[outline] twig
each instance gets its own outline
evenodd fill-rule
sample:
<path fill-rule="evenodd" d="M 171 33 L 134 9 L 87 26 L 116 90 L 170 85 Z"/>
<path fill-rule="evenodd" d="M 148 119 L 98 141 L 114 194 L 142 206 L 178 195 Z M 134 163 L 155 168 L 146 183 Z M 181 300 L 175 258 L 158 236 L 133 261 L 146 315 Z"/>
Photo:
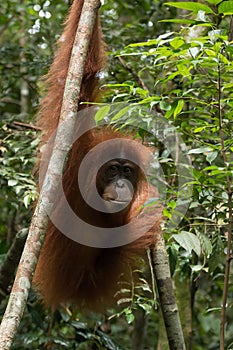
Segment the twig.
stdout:
<path fill-rule="evenodd" d="M 39 127 L 35 125 L 34 126 L 31 122 L 30 124 L 26 123 L 25 123 L 14 121 L 14 122 L 6 126 L 10 127 L 8 128 L 23 129 L 28 129 L 37 130 L 39 131 L 43 129 Z"/>
<path fill-rule="evenodd" d="M 56 197 L 57 190 L 62 174 L 63 166 L 69 150 L 72 144 L 74 129 L 75 129 L 77 104 L 79 100 L 81 85 L 88 48 L 94 25 L 96 18 L 97 10 L 100 6 L 100 0 L 84 0 L 81 14 L 70 61 L 70 65 L 65 87 L 62 111 L 54 145 L 53 153 L 51 157 L 36 209 L 32 219 L 28 237 L 19 265 L 15 280 L 9 300 L 0 328 L 0 350 L 7 350 L 11 348 L 15 336 L 24 311 L 34 271 L 37 263 L 38 257 L 44 238 L 44 233 L 46 229 L 48 221 L 48 216 L 52 209 L 53 202 Z M 66 130 L 62 125 L 62 121 L 66 120 L 69 115 L 69 123 L 66 123 Z"/>
<path fill-rule="evenodd" d="M 226 312 L 227 299 L 228 295 L 228 290 L 230 271 L 230 266 L 232 258 L 231 259 L 232 241 L 233 215 L 232 200 L 232 193 L 231 180 L 227 173 L 226 178 L 228 199 L 229 221 L 227 226 L 228 228 L 228 242 L 227 247 L 226 262 L 224 278 L 224 283 L 222 301 L 222 305 L 220 321 L 220 350 L 224 350 L 225 334 Z M 220 64 L 218 64 L 218 81 L 217 85 L 218 93 L 218 106 L 219 128 L 219 133 L 221 145 L 221 152 L 224 164 L 226 169 L 228 169 L 228 163 L 227 158 L 224 138 L 223 123 L 222 113 L 221 98 L 221 77 Z"/>
<path fill-rule="evenodd" d="M 149 266 L 151 276 L 152 290 L 154 302 L 154 307 L 157 311 L 157 299 L 155 285 L 155 280 L 153 268 L 152 257 L 152 252 L 151 250 L 147 250 L 147 255 Z"/>
<path fill-rule="evenodd" d="M 135 80 L 142 88 L 143 89 L 149 92 L 149 90 L 145 83 L 144 82 L 134 71 L 123 59 L 122 57 L 118 57 L 119 60 L 122 66 L 125 68 L 131 73 Z"/>
<path fill-rule="evenodd" d="M 20 101 L 12 98 L 6 97 L 4 97 L 0 99 L 0 102 L 7 103 L 15 104 L 19 106 L 21 105 Z"/>

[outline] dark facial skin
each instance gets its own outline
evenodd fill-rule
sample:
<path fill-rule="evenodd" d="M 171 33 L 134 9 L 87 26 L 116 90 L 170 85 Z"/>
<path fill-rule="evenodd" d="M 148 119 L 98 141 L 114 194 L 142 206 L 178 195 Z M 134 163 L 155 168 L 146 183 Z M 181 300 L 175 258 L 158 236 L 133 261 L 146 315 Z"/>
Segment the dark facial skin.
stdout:
<path fill-rule="evenodd" d="M 127 160 L 123 159 L 115 159 L 108 162 L 102 166 L 98 173 L 97 178 L 97 189 L 101 197 L 108 202 L 125 205 L 130 203 L 133 197 L 136 187 L 138 176 L 138 171 L 137 166 L 133 163 Z"/>

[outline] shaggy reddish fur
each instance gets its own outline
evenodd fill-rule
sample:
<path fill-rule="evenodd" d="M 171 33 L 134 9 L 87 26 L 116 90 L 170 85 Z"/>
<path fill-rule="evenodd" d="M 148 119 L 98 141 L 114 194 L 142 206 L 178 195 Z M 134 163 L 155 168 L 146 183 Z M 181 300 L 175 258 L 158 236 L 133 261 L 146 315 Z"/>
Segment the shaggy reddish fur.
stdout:
<path fill-rule="evenodd" d="M 115 299 L 115 295 L 124 281 L 130 284 L 134 275 L 133 270 L 138 267 L 140 257 L 144 257 L 146 249 L 154 244 L 156 240 L 156 235 L 160 230 L 161 208 L 158 208 L 154 219 L 154 225 L 144 236 L 130 244 L 115 248 L 93 248 L 82 245 L 71 240 L 64 235 L 50 222 L 48 227 L 44 244 L 39 259 L 34 278 L 34 284 L 41 295 L 45 305 L 54 308 L 65 302 L 75 303 L 81 309 L 87 309 L 95 311 L 102 311 L 113 303 Z M 57 126 L 60 113 L 65 82 L 73 43 L 78 23 L 83 0 L 74 0 L 66 25 L 64 32 L 59 42 L 59 50 L 47 76 L 48 92 L 41 104 L 39 124 L 43 131 L 41 144 L 45 144 Z M 73 145 L 63 179 L 64 192 L 71 207 L 77 215 L 82 211 L 83 201 L 77 183 L 78 170 L 83 158 L 90 149 L 99 143 L 117 137 L 124 139 L 125 136 L 107 129 L 103 129 L 99 131 L 89 131 Z M 90 45 L 81 92 L 81 101 L 96 101 L 98 89 L 98 80 L 96 75 L 103 67 L 106 62 L 100 25 L 97 18 Z M 148 186 L 143 175 L 139 175 L 136 192 L 129 210 L 119 220 L 118 225 L 126 224 L 138 215 L 138 209 L 148 198 Z M 138 157 L 139 164 L 145 161 L 143 151 L 139 143 L 133 150 Z M 104 227 L 106 224 L 100 215 L 94 219 L 90 210 L 89 221 Z M 146 214 L 140 225 L 147 225 L 148 216 Z M 58 206 L 58 210 L 62 210 L 62 201 Z M 157 191 L 153 188 L 154 196 L 157 196 Z M 88 216 L 88 208 L 84 215 Z M 108 214 L 110 222 L 112 214 Z M 91 187 L 96 184 L 86 184 Z"/>

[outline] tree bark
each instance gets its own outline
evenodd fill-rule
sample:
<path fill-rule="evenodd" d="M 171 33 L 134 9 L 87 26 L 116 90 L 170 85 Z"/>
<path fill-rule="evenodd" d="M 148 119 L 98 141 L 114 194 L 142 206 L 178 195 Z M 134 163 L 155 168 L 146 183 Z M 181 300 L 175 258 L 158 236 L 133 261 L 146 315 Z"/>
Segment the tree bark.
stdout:
<path fill-rule="evenodd" d="M 62 173 L 67 153 L 72 144 L 74 126 L 76 122 L 76 108 L 79 98 L 85 63 L 89 44 L 96 18 L 97 11 L 100 6 L 100 0 L 85 0 L 83 6 L 78 28 L 72 52 L 68 74 L 65 87 L 63 105 L 53 151 L 37 205 L 32 220 L 29 233 L 19 265 L 15 280 L 7 307 L 0 328 L 0 350 L 7 350 L 11 348 L 15 336 L 23 314 L 39 254 L 44 238 L 45 232 L 48 222 L 48 216 L 52 209 L 53 203 Z M 69 123 L 66 123 L 66 131 L 61 123 L 69 118 Z"/>
<path fill-rule="evenodd" d="M 177 305 L 172 285 L 172 281 L 170 271 L 169 263 L 165 244 L 164 239 L 162 234 L 160 234 L 156 246 L 152 252 L 152 257 L 154 272 L 158 290 L 159 298 L 168 339 L 169 346 L 170 350 L 185 350 L 185 344 Z"/>

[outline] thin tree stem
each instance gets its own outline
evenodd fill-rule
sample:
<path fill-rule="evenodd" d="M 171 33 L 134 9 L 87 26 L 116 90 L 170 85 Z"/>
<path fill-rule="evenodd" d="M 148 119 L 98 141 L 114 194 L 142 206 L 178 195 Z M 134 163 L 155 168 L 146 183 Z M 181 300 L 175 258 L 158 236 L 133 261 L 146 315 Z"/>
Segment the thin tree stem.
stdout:
<path fill-rule="evenodd" d="M 32 220 L 27 240 L 20 261 L 10 297 L 7 307 L 0 326 L 0 350 L 9 350 L 12 345 L 20 323 L 25 307 L 33 276 L 44 237 L 48 221 L 48 216 L 51 212 L 52 206 L 56 197 L 57 189 L 59 185 L 59 180 L 62 176 L 63 166 L 67 157 L 67 152 L 70 148 L 72 144 L 74 129 L 75 129 L 77 104 L 79 100 L 82 79 L 89 45 L 98 9 L 100 5 L 100 0 L 84 0 L 80 18 L 70 61 L 69 71 L 67 77 L 64 93 L 63 105 L 53 151 L 37 205 Z M 61 124 L 69 117 L 69 123 Z"/>
<path fill-rule="evenodd" d="M 152 251 L 152 261 L 160 302 L 162 312 L 168 340 L 169 348 L 171 350 L 184 350 L 186 349 L 178 308 L 176 301 L 171 278 L 169 263 L 164 240 L 162 233 L 158 235 L 158 239 L 155 247 Z"/>

